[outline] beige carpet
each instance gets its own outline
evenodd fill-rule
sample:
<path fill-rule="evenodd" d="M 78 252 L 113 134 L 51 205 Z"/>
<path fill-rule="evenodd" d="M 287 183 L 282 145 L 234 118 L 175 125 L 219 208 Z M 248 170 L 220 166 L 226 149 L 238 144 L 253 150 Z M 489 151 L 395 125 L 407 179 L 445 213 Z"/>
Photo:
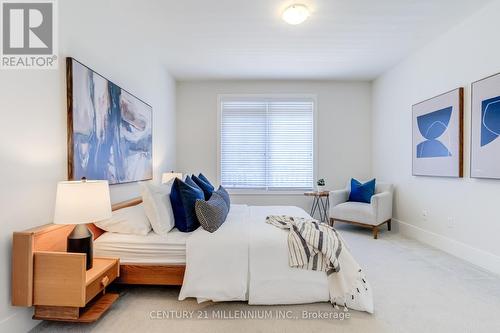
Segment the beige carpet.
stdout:
<path fill-rule="evenodd" d="M 334 316 L 331 304 L 324 303 L 289 306 L 250 306 L 244 303 L 216 303 L 198 304 L 192 300 L 177 302 L 178 289 L 170 287 L 128 287 L 121 290 L 121 297 L 113 307 L 99 322 L 90 325 L 43 322 L 31 332 L 194 332 L 443 332 L 500 332 L 500 278 L 483 271 L 459 259 L 415 241 L 401 237 L 396 231 L 380 233 L 378 240 L 373 240 L 369 231 L 355 227 L 338 225 L 338 229 L 344 236 L 351 250 L 364 268 L 374 291 L 375 305 L 375 314 L 371 315 L 350 310 L 350 319 L 301 319 L 304 310 L 310 315 L 318 314 Z M 173 314 L 182 315 L 182 311 L 194 311 L 194 316 L 207 313 L 210 319 L 189 319 L 177 318 L 151 319 L 151 311 L 155 317 Z M 267 315 L 273 317 L 266 319 L 218 319 L 211 316 L 233 316 L 251 313 L 257 317 Z M 275 318 L 279 314 L 287 318 Z"/>

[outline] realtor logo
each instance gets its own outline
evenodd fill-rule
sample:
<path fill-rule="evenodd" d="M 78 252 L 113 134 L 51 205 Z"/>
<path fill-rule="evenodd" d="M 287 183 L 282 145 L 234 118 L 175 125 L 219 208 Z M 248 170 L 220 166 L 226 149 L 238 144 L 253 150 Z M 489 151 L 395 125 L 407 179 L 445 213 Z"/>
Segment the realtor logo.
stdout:
<path fill-rule="evenodd" d="M 1 0 L 2 33 L 0 68 L 5 69 L 53 69 L 57 68 L 56 13 L 56 5 L 55 0 L 30 0 L 26 1 L 22 0 Z"/>

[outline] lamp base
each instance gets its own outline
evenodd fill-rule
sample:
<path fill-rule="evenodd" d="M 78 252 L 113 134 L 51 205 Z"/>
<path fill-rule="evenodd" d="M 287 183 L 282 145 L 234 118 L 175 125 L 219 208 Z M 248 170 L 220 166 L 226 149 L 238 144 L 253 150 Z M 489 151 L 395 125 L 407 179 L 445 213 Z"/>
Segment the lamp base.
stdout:
<path fill-rule="evenodd" d="M 69 235 L 67 239 L 67 252 L 82 253 L 86 253 L 86 269 L 88 270 L 92 268 L 93 258 L 93 235 L 90 231 L 85 224 L 78 224 Z"/>

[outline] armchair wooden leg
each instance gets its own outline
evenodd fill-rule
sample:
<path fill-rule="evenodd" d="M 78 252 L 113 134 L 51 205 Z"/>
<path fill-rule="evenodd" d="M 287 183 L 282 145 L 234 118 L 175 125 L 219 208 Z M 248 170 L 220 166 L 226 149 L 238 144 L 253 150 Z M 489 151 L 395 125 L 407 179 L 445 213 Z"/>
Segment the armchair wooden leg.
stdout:
<path fill-rule="evenodd" d="M 387 224 L 388 228 L 388 231 L 391 231 L 391 220 L 388 220 Z"/>
<path fill-rule="evenodd" d="M 334 219 L 332 218 L 330 218 L 330 225 L 333 226 L 334 224 Z"/>
<path fill-rule="evenodd" d="M 373 236 L 374 239 L 378 239 L 378 227 L 376 226 L 374 226 L 372 230 Z"/>

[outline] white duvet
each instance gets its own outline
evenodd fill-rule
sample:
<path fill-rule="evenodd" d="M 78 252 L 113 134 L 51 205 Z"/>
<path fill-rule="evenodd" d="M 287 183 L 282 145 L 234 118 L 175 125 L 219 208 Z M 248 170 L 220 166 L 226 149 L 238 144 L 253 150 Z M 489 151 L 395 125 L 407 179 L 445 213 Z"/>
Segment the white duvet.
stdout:
<path fill-rule="evenodd" d="M 269 215 L 284 215 L 311 218 L 303 209 L 291 206 L 260 206 L 232 205 L 226 221 L 217 231 L 211 234 L 199 227 L 186 241 L 186 270 L 179 300 L 191 297 L 197 298 L 199 302 L 208 300 L 221 301 L 248 300 L 249 304 L 295 304 L 319 302 L 326 302 L 330 301 L 327 277 L 325 272 L 300 269 L 289 267 L 287 240 L 288 232 L 265 223 L 265 218 Z M 372 313 L 373 305 L 371 287 L 367 284 L 368 289 L 357 294 L 354 300 L 347 299 L 347 307 Z M 345 253 L 345 264 L 354 261 L 347 248 L 342 248 Z M 342 268 L 338 277 L 343 281 L 348 281 L 354 277 L 342 276 Z"/>

